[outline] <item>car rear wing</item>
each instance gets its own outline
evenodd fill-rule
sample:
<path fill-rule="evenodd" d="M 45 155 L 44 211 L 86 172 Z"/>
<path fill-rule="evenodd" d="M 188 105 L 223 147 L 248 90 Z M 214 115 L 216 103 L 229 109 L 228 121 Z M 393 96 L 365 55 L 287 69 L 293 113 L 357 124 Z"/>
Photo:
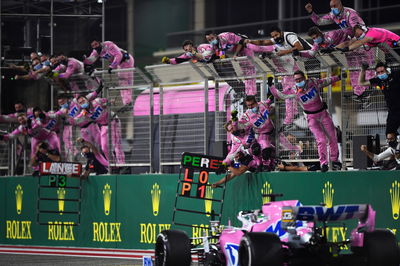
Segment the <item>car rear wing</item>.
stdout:
<path fill-rule="evenodd" d="M 365 220 L 368 215 L 368 204 L 353 204 L 349 205 L 337 205 L 330 208 L 325 207 L 321 206 L 286 206 L 282 207 L 282 223 L 289 223 L 297 221 L 339 221 L 353 219 Z"/>

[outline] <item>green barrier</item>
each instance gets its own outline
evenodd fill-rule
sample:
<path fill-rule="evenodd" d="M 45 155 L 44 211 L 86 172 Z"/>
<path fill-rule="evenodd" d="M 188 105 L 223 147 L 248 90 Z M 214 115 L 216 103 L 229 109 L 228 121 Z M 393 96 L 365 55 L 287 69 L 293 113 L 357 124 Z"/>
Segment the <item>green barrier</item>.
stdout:
<path fill-rule="evenodd" d="M 29 245 L 140 249 L 152 249 L 159 232 L 170 228 L 176 193 L 177 175 L 134 175 L 132 176 L 91 176 L 83 184 L 80 226 L 73 226 L 73 219 L 66 213 L 72 205 L 61 199 L 67 199 L 74 193 L 67 188 L 55 187 L 52 193 L 58 200 L 46 203 L 41 202 L 42 206 L 59 212 L 48 216 L 49 225 L 38 225 L 36 219 L 38 178 L 28 177 L 12 177 L 0 179 L 0 193 L 2 200 L 0 214 L 1 223 L 0 236 L 0 243 L 10 245 Z M 238 211 L 260 208 L 262 204 L 269 200 L 261 194 L 272 193 L 284 193 L 283 199 L 298 199 L 306 205 L 324 203 L 328 206 L 349 203 L 370 203 L 377 212 L 376 227 L 391 229 L 399 239 L 400 187 L 400 172 L 394 171 L 372 171 L 374 172 L 274 173 L 244 174 L 227 184 L 223 215 L 223 224 L 227 224 L 229 218 L 233 225 L 239 225 L 235 218 Z M 210 216 L 188 214 L 179 218 L 184 222 L 200 226 L 200 228 L 185 228 L 190 236 L 203 236 L 203 228 L 208 227 Z M 356 225 L 354 220 L 345 227 L 341 224 L 332 225 L 327 235 L 330 239 L 340 241 L 347 237 L 350 231 Z M 190 204 L 200 211 L 208 212 L 219 203 L 201 200 L 194 200 Z M 213 190 L 208 190 L 205 198 L 211 198 L 216 195 Z M 222 176 L 210 175 L 210 182 L 214 182 Z M 67 184 L 73 180 L 67 180 Z"/>

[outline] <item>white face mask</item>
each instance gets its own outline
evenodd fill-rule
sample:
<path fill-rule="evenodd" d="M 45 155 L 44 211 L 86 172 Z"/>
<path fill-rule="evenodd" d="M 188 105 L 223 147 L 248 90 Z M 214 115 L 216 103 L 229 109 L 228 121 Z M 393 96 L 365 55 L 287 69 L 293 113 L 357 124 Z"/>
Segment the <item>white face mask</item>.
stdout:
<path fill-rule="evenodd" d="M 364 31 L 363 34 L 360 35 L 357 39 L 357 40 L 361 40 L 365 38 L 366 33 Z"/>

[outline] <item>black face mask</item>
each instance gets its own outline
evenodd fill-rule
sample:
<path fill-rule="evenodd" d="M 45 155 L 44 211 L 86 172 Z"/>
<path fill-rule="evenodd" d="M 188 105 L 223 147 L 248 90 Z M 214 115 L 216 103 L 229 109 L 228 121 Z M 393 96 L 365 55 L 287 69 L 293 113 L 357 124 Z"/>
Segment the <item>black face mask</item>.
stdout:
<path fill-rule="evenodd" d="M 66 66 L 68 65 L 68 61 L 69 60 L 65 59 L 61 61 L 61 65 L 62 64 Z"/>
<path fill-rule="evenodd" d="M 100 54 L 102 50 L 102 48 L 103 47 L 99 46 L 95 48 L 94 49 L 98 52 L 96 53 Z"/>
<path fill-rule="evenodd" d="M 282 44 L 284 42 L 284 38 L 282 36 L 280 37 L 274 38 L 275 43 L 278 44 Z"/>
<path fill-rule="evenodd" d="M 84 153 L 82 154 L 85 158 L 90 159 L 94 158 L 94 153 L 92 152 L 87 152 L 89 153 Z"/>
<path fill-rule="evenodd" d="M 388 141 L 387 143 L 389 146 L 390 147 L 395 149 L 396 148 L 398 143 L 397 140 L 391 140 L 393 141 Z"/>

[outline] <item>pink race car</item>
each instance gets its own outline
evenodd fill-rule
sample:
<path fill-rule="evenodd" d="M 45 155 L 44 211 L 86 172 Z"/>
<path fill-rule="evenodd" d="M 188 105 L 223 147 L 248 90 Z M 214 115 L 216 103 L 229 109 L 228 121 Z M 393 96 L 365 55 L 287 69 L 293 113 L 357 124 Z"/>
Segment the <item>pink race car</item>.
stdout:
<path fill-rule="evenodd" d="M 245 265 L 255 266 L 310 265 L 352 265 L 384 266 L 399 265 L 399 248 L 394 234 L 387 230 L 375 230 L 375 212 L 369 204 L 340 205 L 329 208 L 321 206 L 302 206 L 298 200 L 288 200 L 271 202 L 262 206 L 262 210 L 239 212 L 238 218 L 242 223 L 242 228 L 236 228 L 229 226 L 220 231 L 218 225 L 211 223 L 212 232 L 217 232 L 218 244 L 210 244 L 209 237 L 203 237 L 202 247 L 193 246 L 189 238 L 184 231 L 174 230 L 167 230 L 160 233 L 157 238 L 155 249 L 155 265 L 190 265 L 192 255 L 196 253 L 199 257 L 199 265 L 226 265 L 230 266 Z M 329 223 L 346 220 L 358 218 L 358 226 L 352 230 L 350 239 L 342 242 L 329 242 L 326 236 L 326 229 Z M 350 246 L 352 253 L 343 254 L 339 251 L 346 245 Z"/>

